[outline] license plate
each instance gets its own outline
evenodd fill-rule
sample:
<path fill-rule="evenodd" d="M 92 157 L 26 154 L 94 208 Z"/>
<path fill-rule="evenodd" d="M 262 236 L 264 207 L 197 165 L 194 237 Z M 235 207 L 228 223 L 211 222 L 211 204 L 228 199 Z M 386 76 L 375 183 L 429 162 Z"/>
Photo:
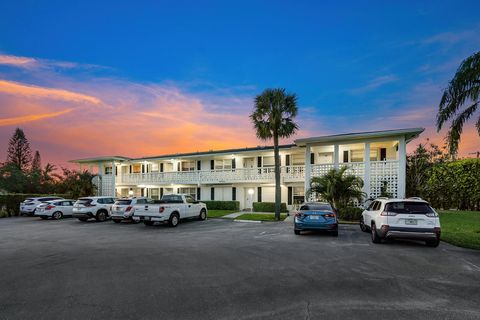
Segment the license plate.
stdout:
<path fill-rule="evenodd" d="M 417 225 L 417 220 L 415 219 L 406 219 L 405 222 L 406 225 Z"/>
<path fill-rule="evenodd" d="M 310 215 L 310 220 L 319 220 L 319 216 L 312 215 L 311 217 Z"/>
<path fill-rule="evenodd" d="M 144 217 L 144 220 L 149 221 L 150 219 L 150 217 Z"/>

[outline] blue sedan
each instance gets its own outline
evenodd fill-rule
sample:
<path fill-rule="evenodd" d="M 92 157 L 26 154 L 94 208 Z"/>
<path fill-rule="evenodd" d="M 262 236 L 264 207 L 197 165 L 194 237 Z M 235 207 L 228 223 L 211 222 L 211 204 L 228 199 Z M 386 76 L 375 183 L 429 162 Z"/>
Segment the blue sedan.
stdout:
<path fill-rule="evenodd" d="M 330 233 L 335 236 L 338 236 L 338 222 L 337 217 L 330 204 L 326 203 L 314 202 L 309 203 L 305 203 L 300 207 L 299 211 L 295 214 L 294 225 L 294 233 L 298 235 L 305 230 L 319 230 L 331 232 Z"/>

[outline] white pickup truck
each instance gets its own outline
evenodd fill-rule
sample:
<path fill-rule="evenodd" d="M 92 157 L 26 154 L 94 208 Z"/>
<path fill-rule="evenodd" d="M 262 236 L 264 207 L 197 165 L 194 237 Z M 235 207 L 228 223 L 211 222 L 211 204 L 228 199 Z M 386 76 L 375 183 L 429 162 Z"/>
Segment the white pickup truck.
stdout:
<path fill-rule="evenodd" d="M 134 206 L 134 211 L 133 220 L 138 222 L 143 221 L 145 225 L 150 226 L 157 222 L 168 222 L 169 226 L 176 227 L 181 219 L 192 218 L 197 218 L 204 221 L 207 217 L 207 209 L 206 204 L 196 201 L 190 194 L 170 194 L 168 195 L 164 195 L 161 200 L 156 201 L 152 204 L 138 204 Z"/>

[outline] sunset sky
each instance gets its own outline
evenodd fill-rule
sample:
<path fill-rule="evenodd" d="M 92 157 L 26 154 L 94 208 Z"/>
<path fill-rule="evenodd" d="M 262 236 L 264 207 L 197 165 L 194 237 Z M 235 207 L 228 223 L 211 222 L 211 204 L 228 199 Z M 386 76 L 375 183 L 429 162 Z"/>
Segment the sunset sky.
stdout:
<path fill-rule="evenodd" d="M 399 1 L 393 6 L 391 1 L 346 1 L 339 5 L 337 1 L 276 1 L 78 1 L 2 1 L 0 6 L 0 162 L 5 160 L 8 140 L 17 126 L 23 128 L 34 150 L 40 150 L 44 163 L 48 161 L 64 167 L 69 159 L 103 155 L 144 156 L 172 153 L 253 146 L 267 144 L 257 140 L 248 118 L 253 106 L 253 98 L 267 87 L 282 87 L 298 95 L 300 131 L 294 138 L 318 135 L 424 126 L 427 131 L 408 148 L 427 139 L 442 145 L 445 132 L 435 133 L 435 117 L 442 91 L 463 59 L 480 49 L 480 1 Z M 469 122 L 462 137 L 460 156 L 480 150 L 480 140 L 473 121 Z"/>

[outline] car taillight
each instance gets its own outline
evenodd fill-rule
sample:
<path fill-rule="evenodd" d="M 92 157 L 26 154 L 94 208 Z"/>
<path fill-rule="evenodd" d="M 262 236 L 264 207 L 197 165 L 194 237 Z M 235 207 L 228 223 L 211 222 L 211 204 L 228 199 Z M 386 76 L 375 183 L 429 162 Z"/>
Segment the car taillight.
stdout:
<path fill-rule="evenodd" d="M 93 207 L 97 205 L 93 204 L 87 204 L 84 206 L 89 207 Z"/>
<path fill-rule="evenodd" d="M 330 214 L 326 214 L 323 216 L 330 218 L 334 218 L 337 216 L 333 213 L 328 213 Z"/>
<path fill-rule="evenodd" d="M 398 214 L 394 212 L 383 211 L 381 214 L 381 216 L 395 216 Z"/>
<path fill-rule="evenodd" d="M 132 206 L 128 206 L 125 211 L 125 212 L 129 212 L 132 208 Z"/>
<path fill-rule="evenodd" d="M 50 210 L 56 207 L 53 205 L 46 205 L 48 206 L 44 209 L 49 210 Z"/>
<path fill-rule="evenodd" d="M 430 217 L 438 217 L 437 213 L 435 212 L 430 212 L 425 214 L 427 215 L 425 216 Z"/>
<path fill-rule="evenodd" d="M 165 209 L 165 207 L 161 206 L 163 207 L 159 207 L 159 213 L 163 213 Z"/>
<path fill-rule="evenodd" d="M 299 218 L 303 218 L 304 216 L 304 214 L 300 212 L 296 212 L 298 213 L 295 213 L 295 217 Z"/>

